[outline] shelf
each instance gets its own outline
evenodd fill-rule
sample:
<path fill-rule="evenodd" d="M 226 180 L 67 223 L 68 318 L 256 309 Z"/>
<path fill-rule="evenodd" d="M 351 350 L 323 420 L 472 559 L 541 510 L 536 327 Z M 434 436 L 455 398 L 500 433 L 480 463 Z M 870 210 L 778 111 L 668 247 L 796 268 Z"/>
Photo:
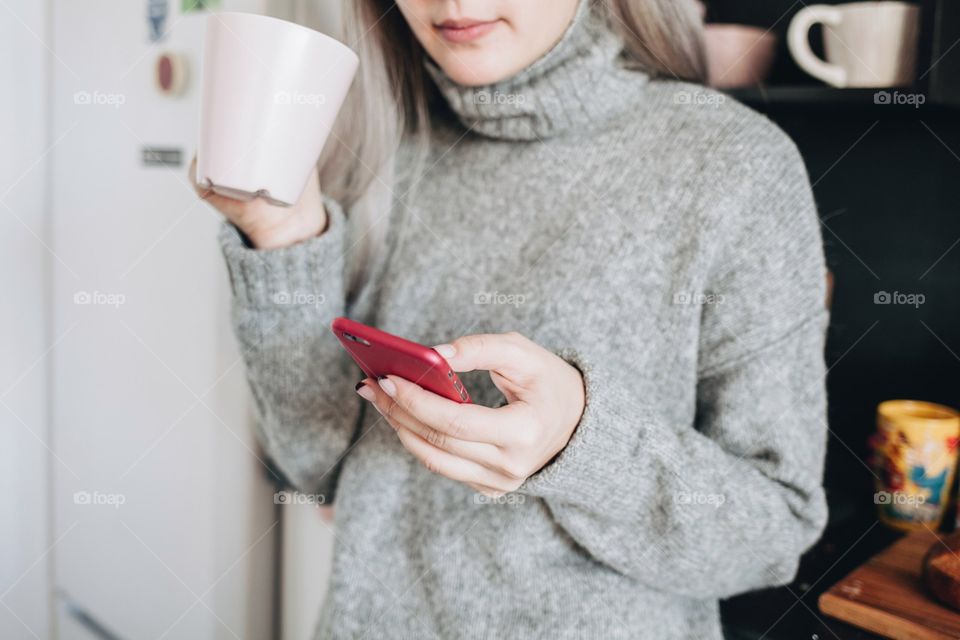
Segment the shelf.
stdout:
<path fill-rule="evenodd" d="M 952 104 L 932 98 L 917 88 L 857 89 L 841 89 L 818 85 L 781 85 L 731 89 L 727 93 L 744 104 L 763 109 L 778 107 L 820 107 L 866 109 L 875 109 L 879 111 L 894 111 L 921 112 L 926 109 L 935 108 L 955 108 L 960 105 Z"/>

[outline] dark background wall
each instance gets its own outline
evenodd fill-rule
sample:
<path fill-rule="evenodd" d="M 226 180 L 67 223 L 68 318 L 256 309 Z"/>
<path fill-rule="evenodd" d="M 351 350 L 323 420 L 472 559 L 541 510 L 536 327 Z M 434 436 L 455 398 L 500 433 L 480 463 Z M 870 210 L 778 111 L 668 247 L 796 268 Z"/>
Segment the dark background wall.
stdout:
<path fill-rule="evenodd" d="M 923 399 L 960 407 L 960 245 L 960 117 L 960 111 L 942 108 L 891 110 L 889 106 L 871 104 L 781 109 L 769 114 L 797 141 L 809 169 L 820 213 L 828 263 L 836 278 L 827 356 L 831 369 L 828 378 L 831 434 L 826 484 L 837 501 L 853 499 L 870 501 L 873 477 L 857 460 L 865 456 L 865 440 L 874 428 L 875 406 L 883 400 L 896 398 Z M 924 295 L 923 305 L 875 304 L 877 292 Z"/>
<path fill-rule="evenodd" d="M 873 430 L 875 406 L 884 399 L 903 398 L 928 400 L 960 407 L 960 71 L 960 3 L 953 0 L 923 0 L 917 86 L 898 90 L 924 102 L 921 106 L 877 104 L 874 90 L 842 90 L 829 88 L 807 76 L 794 63 L 784 43 L 786 30 L 793 16 L 805 3 L 786 0 L 713 0 L 708 3 L 708 21 L 750 24 L 770 29 L 781 37 L 777 61 L 765 88 L 734 91 L 734 95 L 768 115 L 791 135 L 804 156 L 819 206 L 826 252 L 836 283 L 828 349 L 831 435 L 827 479 L 835 515 L 844 511 L 846 503 L 871 499 L 873 477 L 861 462 L 866 456 L 866 439 Z M 923 295 L 922 305 L 874 304 L 878 292 Z M 816 29 L 810 38 L 816 49 L 820 39 Z"/>
<path fill-rule="evenodd" d="M 770 117 L 792 137 L 804 157 L 817 200 L 828 264 L 836 278 L 827 350 L 830 436 L 825 480 L 831 517 L 824 538 L 804 557 L 797 580 L 790 586 L 736 597 L 722 604 L 727 638 L 874 637 L 822 616 L 816 605 L 818 595 L 897 536 L 876 523 L 873 476 L 866 465 L 868 436 L 874 431 L 876 406 L 883 400 L 902 398 L 932 401 L 960 408 L 960 43 L 960 3 L 955 0 L 925 0 L 917 86 L 899 90 L 925 99 L 921 107 L 876 104 L 873 90 L 842 90 L 826 87 L 797 69 L 783 43 L 790 19 L 805 3 L 782 0 L 713 0 L 708 3 L 708 21 L 744 23 L 770 28 L 781 36 L 778 60 L 765 87 L 732 91 L 734 96 Z M 923 304 L 876 304 L 878 292 L 923 295 Z M 811 38 L 816 50 L 820 35 L 815 29 Z"/>

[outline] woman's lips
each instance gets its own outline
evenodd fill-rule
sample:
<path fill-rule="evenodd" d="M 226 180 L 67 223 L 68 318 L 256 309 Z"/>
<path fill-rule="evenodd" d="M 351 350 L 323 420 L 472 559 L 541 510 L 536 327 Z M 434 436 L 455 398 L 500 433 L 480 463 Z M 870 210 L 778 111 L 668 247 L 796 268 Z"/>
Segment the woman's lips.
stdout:
<path fill-rule="evenodd" d="M 474 41 L 486 35 L 496 27 L 500 22 L 500 20 L 487 21 L 461 20 L 455 21 L 451 20 L 435 25 L 435 28 L 442 38 L 453 43 L 464 43 Z"/>

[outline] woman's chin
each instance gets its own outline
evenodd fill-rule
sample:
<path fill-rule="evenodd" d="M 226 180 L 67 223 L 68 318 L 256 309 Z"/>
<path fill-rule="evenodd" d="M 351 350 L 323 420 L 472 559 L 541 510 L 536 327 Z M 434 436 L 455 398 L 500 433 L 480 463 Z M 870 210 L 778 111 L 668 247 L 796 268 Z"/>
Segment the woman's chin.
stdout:
<path fill-rule="evenodd" d="M 439 65 L 447 76 L 457 84 L 468 87 L 478 87 L 495 84 L 511 77 L 517 73 L 518 69 L 504 67 L 493 64 L 488 60 L 478 60 L 475 64 L 461 55 L 457 58 L 446 60 Z"/>

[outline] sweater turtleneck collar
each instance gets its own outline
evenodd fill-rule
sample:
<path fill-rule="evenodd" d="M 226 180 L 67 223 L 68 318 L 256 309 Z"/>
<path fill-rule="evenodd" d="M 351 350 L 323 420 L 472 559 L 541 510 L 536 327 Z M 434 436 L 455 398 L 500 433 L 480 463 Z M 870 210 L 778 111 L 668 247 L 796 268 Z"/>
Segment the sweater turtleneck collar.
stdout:
<path fill-rule="evenodd" d="M 432 60 L 426 63 L 427 69 L 445 100 L 464 126 L 489 137 L 514 140 L 537 140 L 585 128 L 614 116 L 629 106 L 599 96 L 611 96 L 610 85 L 624 81 L 618 61 L 623 45 L 619 37 L 609 29 L 604 18 L 591 5 L 591 0 L 582 0 L 575 17 L 560 41 L 547 53 L 518 74 L 504 81 L 482 87 L 468 87 L 455 83 Z M 634 71 L 630 76 L 633 82 L 645 82 L 648 76 Z"/>

